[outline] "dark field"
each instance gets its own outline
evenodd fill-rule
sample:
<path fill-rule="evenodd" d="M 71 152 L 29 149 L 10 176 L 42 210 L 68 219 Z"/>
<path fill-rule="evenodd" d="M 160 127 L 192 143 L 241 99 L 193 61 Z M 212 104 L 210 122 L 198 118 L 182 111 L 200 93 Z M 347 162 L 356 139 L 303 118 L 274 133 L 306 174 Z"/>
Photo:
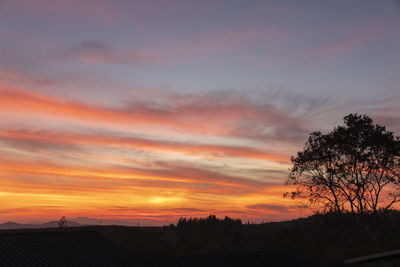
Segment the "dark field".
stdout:
<path fill-rule="evenodd" d="M 275 223 L 257 224 L 243 224 L 225 225 L 221 224 L 185 225 L 158 227 L 95 226 L 72 227 L 61 229 L 56 228 L 17 230 L 6 230 L 0 231 L 0 235 L 11 234 L 57 233 L 61 232 L 66 235 L 78 232 L 96 232 L 115 245 L 131 257 L 146 264 L 156 264 L 156 266 L 197 266 L 215 264 L 210 266 L 225 266 L 220 264 L 231 262 L 228 266 L 239 266 L 246 262 L 253 266 L 262 266 L 267 262 L 273 265 L 291 265 L 295 262 L 300 265 L 306 266 L 313 265 L 329 265 L 334 266 L 341 265 L 344 259 L 386 250 L 395 249 L 399 247 L 400 233 L 399 229 L 400 215 L 396 211 L 377 215 L 369 215 L 354 222 L 354 218 L 348 216 L 328 215 L 315 215 L 308 218 Z"/>

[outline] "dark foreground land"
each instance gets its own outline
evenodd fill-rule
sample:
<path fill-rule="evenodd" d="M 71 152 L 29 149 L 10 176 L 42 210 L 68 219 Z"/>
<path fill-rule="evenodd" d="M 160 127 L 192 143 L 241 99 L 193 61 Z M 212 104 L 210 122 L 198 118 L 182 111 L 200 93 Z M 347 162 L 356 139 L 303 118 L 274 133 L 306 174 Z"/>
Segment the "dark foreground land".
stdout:
<path fill-rule="evenodd" d="M 400 214 L 396 212 L 387 212 L 377 215 L 369 215 L 357 218 L 329 214 L 312 216 L 308 218 L 275 223 L 257 224 L 241 224 L 236 221 L 222 221 L 211 218 L 200 221 L 182 222 L 177 226 L 155 227 L 92 226 L 79 227 L 17 230 L 0 230 L 0 266 L 35 266 L 235 266 L 342 266 L 344 259 L 386 250 L 396 249 L 400 247 Z M 63 262 L 63 257 L 68 258 L 71 262 Z M 17 258 L 20 264 L 13 265 Z M 57 261 L 57 265 L 52 264 Z M 37 265 L 32 264 L 36 261 Z"/>

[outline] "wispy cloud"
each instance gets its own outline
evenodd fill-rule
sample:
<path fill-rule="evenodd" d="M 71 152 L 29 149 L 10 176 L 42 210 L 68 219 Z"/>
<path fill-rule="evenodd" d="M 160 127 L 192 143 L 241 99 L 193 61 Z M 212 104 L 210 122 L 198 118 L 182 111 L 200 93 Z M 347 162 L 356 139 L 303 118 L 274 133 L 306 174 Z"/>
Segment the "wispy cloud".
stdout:
<path fill-rule="evenodd" d="M 64 132 L 57 132 L 29 130 L 6 130 L 0 132 L 0 141 L 6 142 L 14 146 L 23 148 L 32 151 L 32 149 L 49 149 L 53 150 L 57 149 L 70 150 L 68 149 L 78 150 L 80 147 L 89 145 L 115 147 L 162 152 L 179 152 L 188 155 L 201 155 L 217 157 L 225 157 L 229 156 L 269 160 L 279 162 L 286 163 L 290 160 L 287 156 L 273 153 L 250 147 L 242 146 L 232 146 L 195 143 L 188 143 L 163 140 L 155 140 L 131 137 L 111 136 L 96 134 L 80 134 Z"/>
<path fill-rule="evenodd" d="M 20 71 L 8 69 L 0 69 L 0 81 L 1 81 L 9 83 L 13 83 L 22 84 L 30 86 L 35 86 L 54 85 L 55 83 L 56 82 L 50 79 L 33 77 L 32 75 L 29 75 Z"/>
<path fill-rule="evenodd" d="M 65 59 L 74 59 L 86 62 L 97 63 L 124 64 L 147 65 L 156 63 L 160 63 L 163 59 L 159 56 L 154 54 L 149 51 L 121 51 L 121 49 L 115 49 L 101 42 L 95 41 L 82 41 L 77 44 L 75 44 L 64 50 L 59 52 L 56 56 Z"/>
<path fill-rule="evenodd" d="M 334 61 L 348 55 L 355 54 L 351 52 L 363 51 L 362 50 L 374 44 L 387 41 L 392 39 L 393 35 L 397 35 L 399 32 L 395 26 L 396 22 L 389 19 L 381 19 L 377 20 L 372 20 L 363 25 L 359 26 L 346 27 L 346 28 L 334 26 L 333 25 L 320 30 L 331 32 L 331 37 L 326 39 L 317 45 L 316 49 L 314 49 L 312 54 L 319 60 L 330 61 Z"/>
<path fill-rule="evenodd" d="M 271 139 L 289 141 L 297 141 L 309 132 L 305 127 L 305 122 L 302 118 L 283 110 L 277 108 L 270 104 L 253 102 L 244 96 L 229 93 L 210 95 L 177 95 L 158 102 L 138 100 L 129 101 L 121 108 L 95 106 L 82 102 L 56 98 L 48 95 L 29 93 L 24 90 L 0 90 L 0 110 L 7 111 L 13 111 L 17 113 L 31 112 L 31 114 L 38 114 L 70 120 L 82 121 L 89 124 L 94 123 L 106 123 L 114 125 L 123 125 L 133 127 L 142 127 L 146 125 L 168 128 L 187 132 L 228 136 L 235 136 L 245 138 L 255 138 L 261 140 Z"/>

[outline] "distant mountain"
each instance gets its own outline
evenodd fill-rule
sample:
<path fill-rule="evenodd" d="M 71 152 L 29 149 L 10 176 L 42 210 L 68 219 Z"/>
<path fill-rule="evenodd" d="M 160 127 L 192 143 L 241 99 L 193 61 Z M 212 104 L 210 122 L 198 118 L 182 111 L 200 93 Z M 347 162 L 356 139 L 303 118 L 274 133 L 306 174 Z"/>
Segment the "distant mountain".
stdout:
<path fill-rule="evenodd" d="M 52 221 L 38 225 L 41 226 L 38 228 L 46 228 L 59 227 L 58 222 L 59 221 Z M 70 227 L 74 227 L 83 226 L 86 224 L 83 224 L 72 221 L 67 220 L 67 226 Z"/>
<path fill-rule="evenodd" d="M 169 225 L 169 222 L 165 221 L 166 222 L 162 222 L 155 220 L 145 220 L 135 221 L 127 219 L 128 220 L 108 219 L 103 219 L 83 217 L 77 217 L 75 218 L 67 219 L 67 227 L 74 227 L 92 225 L 111 225 L 134 226 L 156 226 Z M 34 222 L 23 224 L 15 222 L 7 222 L 0 224 L 0 230 L 11 229 L 24 229 L 45 228 L 55 228 L 59 227 L 58 225 L 58 221 L 52 221 L 43 223 L 39 221 L 36 223 Z"/>
<path fill-rule="evenodd" d="M 6 222 L 2 224 L 0 224 L 0 228 L 1 230 L 6 229 L 17 229 L 34 228 L 38 228 L 37 225 L 31 224 L 21 224 L 14 222 Z"/>
<path fill-rule="evenodd" d="M 171 224 L 167 221 L 163 221 L 147 219 L 131 220 L 133 219 L 103 219 L 95 218 L 81 217 L 77 217 L 75 218 L 71 218 L 72 221 L 82 224 L 89 225 L 113 225 L 134 226 L 138 226 L 138 224 L 141 226 L 159 226 L 167 225 Z"/>
<path fill-rule="evenodd" d="M 41 224 L 22 224 L 14 222 L 7 222 L 0 224 L 0 230 L 22 229 L 44 228 L 55 228 L 59 227 L 58 225 L 58 221 L 52 221 Z M 67 221 L 67 226 L 70 227 L 84 226 L 86 224 L 82 224 L 72 221 Z"/>
<path fill-rule="evenodd" d="M 105 219 L 83 217 L 78 217 L 70 219 L 78 223 L 88 225 L 116 225 L 133 226 L 137 226 L 137 222 L 136 221 L 126 220 Z M 143 223 L 139 224 L 142 225 L 143 225 Z"/>

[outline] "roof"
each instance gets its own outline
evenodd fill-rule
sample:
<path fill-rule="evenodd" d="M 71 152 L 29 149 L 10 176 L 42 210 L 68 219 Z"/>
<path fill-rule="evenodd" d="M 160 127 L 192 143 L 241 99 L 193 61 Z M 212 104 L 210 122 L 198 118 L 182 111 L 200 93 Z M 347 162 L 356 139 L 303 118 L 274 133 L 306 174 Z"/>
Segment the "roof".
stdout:
<path fill-rule="evenodd" d="M 115 244 L 95 231 L 83 231 L 57 230 L 59 231 L 39 232 L 32 232 L 26 231 L 20 232 L 16 231 L 0 233 L 0 266 L 4 267 L 11 266 L 103 266 L 141 266 L 139 265 L 134 265 L 132 261 L 126 253 Z"/>
<path fill-rule="evenodd" d="M 387 257 L 396 255 L 400 255 L 400 249 L 396 249 L 396 250 L 387 251 L 378 253 L 376 253 L 364 256 L 348 259 L 344 261 L 346 263 L 344 264 L 349 264 L 361 262 Z"/>

